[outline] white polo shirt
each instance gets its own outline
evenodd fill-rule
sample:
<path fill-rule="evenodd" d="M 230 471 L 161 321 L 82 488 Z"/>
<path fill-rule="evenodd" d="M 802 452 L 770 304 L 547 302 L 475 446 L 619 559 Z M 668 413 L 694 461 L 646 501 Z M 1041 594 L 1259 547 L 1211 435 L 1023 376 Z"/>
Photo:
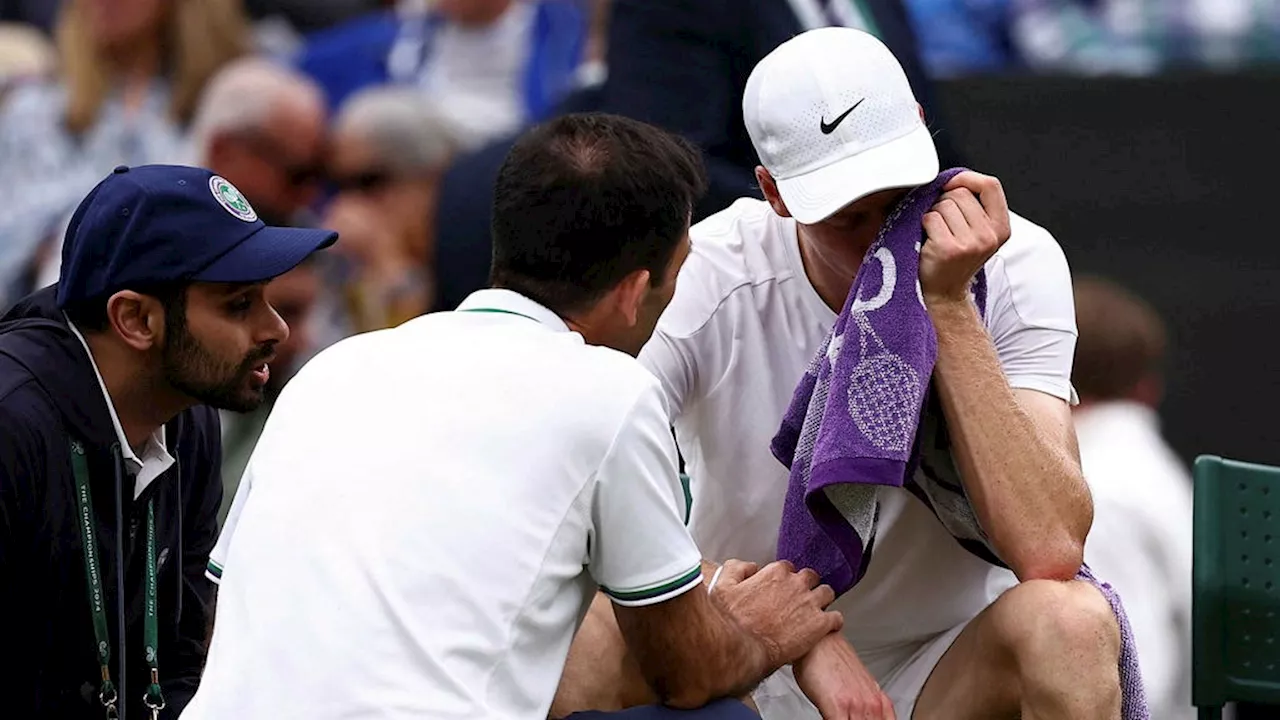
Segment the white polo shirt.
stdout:
<path fill-rule="evenodd" d="M 278 400 L 255 450 L 212 558 L 221 577 L 214 636 L 200 688 L 183 719 L 323 717 L 546 719 L 574 633 L 598 585 L 623 605 L 659 603 L 700 585 L 700 555 L 684 525 L 688 510 L 659 384 L 635 359 L 614 350 L 589 346 L 551 311 L 508 290 L 486 290 L 474 294 L 455 312 L 426 315 L 393 329 L 352 337 L 320 353 L 293 378 Z"/>
<path fill-rule="evenodd" d="M 739 558 L 762 563 L 775 559 L 783 503 L 788 485 L 788 471 L 769 451 L 797 384 L 837 318 L 809 282 L 799 252 L 795 220 L 776 215 L 764 201 L 744 199 L 691 228 L 692 250 L 680 273 L 676 294 L 639 359 L 660 378 L 671 409 L 678 442 L 687 464 L 693 500 L 690 529 L 707 559 Z M 992 566 L 961 548 L 929 510 L 904 489 L 883 492 L 874 550 L 864 579 L 832 606 L 845 614 L 844 632 L 871 671 L 881 680 L 931 639 L 970 620 L 1016 580 L 1011 572 Z M 1074 398 L 1069 379 L 1076 336 L 1070 275 L 1064 255 L 1048 231 L 1014 215 L 1011 238 L 986 265 L 988 288 L 985 322 L 1011 387 L 1038 390 L 1066 400 Z M 937 456 L 936 425 L 925 421 L 923 442 L 926 464 L 945 481 L 957 485 L 960 479 L 947 455 Z"/>

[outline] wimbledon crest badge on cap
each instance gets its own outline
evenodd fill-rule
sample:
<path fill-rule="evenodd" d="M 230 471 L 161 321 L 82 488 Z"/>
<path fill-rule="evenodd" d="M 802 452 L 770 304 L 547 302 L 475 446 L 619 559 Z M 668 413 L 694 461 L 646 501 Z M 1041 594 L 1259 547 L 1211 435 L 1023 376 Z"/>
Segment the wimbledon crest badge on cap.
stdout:
<path fill-rule="evenodd" d="M 230 182 L 219 176 L 215 175 L 209 179 L 209 186 L 212 193 L 217 202 L 232 215 L 245 222 L 255 222 L 258 218 L 257 214 L 244 196 Z"/>

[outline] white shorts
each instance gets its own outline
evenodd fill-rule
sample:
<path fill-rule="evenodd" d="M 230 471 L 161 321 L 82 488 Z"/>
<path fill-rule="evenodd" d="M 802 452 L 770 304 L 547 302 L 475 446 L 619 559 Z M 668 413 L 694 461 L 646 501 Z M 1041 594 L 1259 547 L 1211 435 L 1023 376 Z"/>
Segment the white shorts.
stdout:
<path fill-rule="evenodd" d="M 967 622 L 916 644 L 895 648 L 890 652 L 869 653 L 861 658 L 892 702 L 898 720 L 909 720 L 920 693 L 934 668 L 967 624 Z M 800 690 L 788 665 L 763 681 L 752 695 L 764 720 L 821 720 L 821 715 Z"/>

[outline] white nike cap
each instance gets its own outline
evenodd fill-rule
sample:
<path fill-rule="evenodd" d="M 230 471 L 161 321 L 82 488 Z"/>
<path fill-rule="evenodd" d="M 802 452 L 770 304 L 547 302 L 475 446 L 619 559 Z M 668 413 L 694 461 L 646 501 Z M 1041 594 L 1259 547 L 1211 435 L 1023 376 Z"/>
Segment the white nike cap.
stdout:
<path fill-rule="evenodd" d="M 873 35 L 849 27 L 826 27 L 803 32 L 779 46 L 756 65 L 747 82 L 742 104 L 745 125 L 762 164 L 775 179 L 780 195 L 794 218 L 805 225 L 820 222 L 854 201 L 878 191 L 924 185 L 936 178 L 940 170 L 936 148 L 902 67 L 887 47 Z"/>

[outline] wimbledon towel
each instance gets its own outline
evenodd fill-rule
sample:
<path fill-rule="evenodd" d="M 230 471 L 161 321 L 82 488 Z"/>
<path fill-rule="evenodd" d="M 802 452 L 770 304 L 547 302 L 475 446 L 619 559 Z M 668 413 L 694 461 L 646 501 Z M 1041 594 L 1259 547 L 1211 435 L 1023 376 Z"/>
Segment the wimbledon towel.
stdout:
<path fill-rule="evenodd" d="M 798 567 L 814 567 L 839 594 L 849 589 L 864 575 L 877 513 L 876 486 L 901 486 L 915 471 L 917 433 L 936 356 L 937 340 L 918 285 L 919 251 L 923 240 L 922 217 L 936 202 L 944 186 L 960 169 L 944 171 L 934 182 L 911 191 L 890 216 L 869 249 L 835 325 L 799 385 L 770 450 L 791 471 L 779 544 L 779 557 L 791 560 Z M 986 274 L 980 270 L 973 282 L 977 307 L 985 308 Z"/>
<path fill-rule="evenodd" d="M 965 548 L 992 563 L 999 563 L 961 486 L 943 481 L 930 467 L 917 474 L 921 423 L 945 425 L 936 401 L 930 404 L 929 389 L 937 352 L 937 338 L 918 286 L 920 246 L 924 240 L 922 218 L 938 200 L 946 183 L 963 169 L 946 170 L 931 183 L 911 191 L 889 217 L 868 252 L 834 326 L 798 386 L 770 450 L 791 471 L 778 544 L 778 558 L 818 571 L 839 596 L 862 579 L 871 555 L 878 513 L 877 493 L 882 486 L 905 488 L 920 498 Z M 1083 568 L 1078 578 L 1092 583 L 1103 592 L 1116 615 L 1122 634 L 1121 674 L 1125 720 L 1145 720 L 1148 715 L 1129 622 L 1114 591 Z M 986 305 L 986 276 L 980 269 L 971 285 L 975 303 L 981 313 Z"/>

